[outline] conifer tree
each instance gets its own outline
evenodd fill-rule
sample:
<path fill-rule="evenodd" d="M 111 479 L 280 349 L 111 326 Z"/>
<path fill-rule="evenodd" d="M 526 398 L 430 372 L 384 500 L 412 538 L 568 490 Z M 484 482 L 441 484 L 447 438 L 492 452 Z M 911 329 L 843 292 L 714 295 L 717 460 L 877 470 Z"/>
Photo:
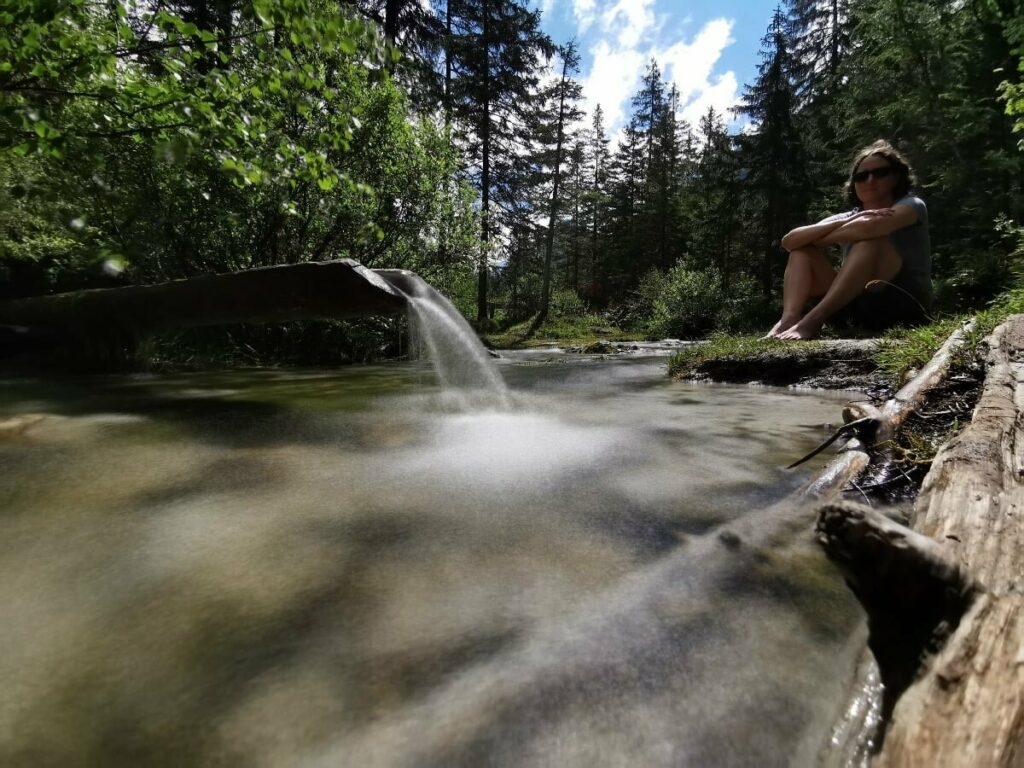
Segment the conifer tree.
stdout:
<path fill-rule="evenodd" d="M 599 103 L 595 108 L 590 128 L 587 134 L 587 152 L 585 161 L 587 165 L 587 191 L 584 197 L 584 202 L 589 228 L 589 281 L 586 295 L 593 300 L 598 292 L 598 260 L 601 247 L 601 225 L 607 206 L 607 188 L 609 153 L 603 111 Z"/>
<path fill-rule="evenodd" d="M 698 122 L 697 138 L 699 145 L 694 182 L 691 187 L 689 196 L 694 214 L 690 253 L 696 267 L 702 269 L 710 267 L 717 268 L 726 286 L 738 266 L 734 261 L 734 250 L 736 246 L 736 213 L 739 201 L 738 171 L 734 149 L 723 118 L 712 106 Z"/>
<path fill-rule="evenodd" d="M 638 228 L 638 212 L 643 193 L 645 157 L 645 136 L 634 117 L 624 129 L 618 146 L 612 155 L 608 167 L 608 195 L 607 218 L 608 244 L 602 277 L 606 290 L 611 298 L 621 297 L 640 272 L 645 251 Z"/>
<path fill-rule="evenodd" d="M 542 142 L 547 139 L 547 148 L 551 153 L 550 161 L 543 163 L 550 168 L 550 179 L 551 187 L 546 238 L 540 310 L 533 326 L 538 327 L 546 319 L 550 305 L 552 264 L 555 234 L 558 219 L 562 176 L 562 165 L 567 126 L 579 120 L 584 115 L 577 105 L 582 95 L 582 86 L 571 77 L 578 70 L 579 58 L 575 41 L 559 48 L 562 65 L 560 79 L 549 89 L 541 103 L 551 105 L 541 110 L 543 115 L 550 115 L 550 119 L 542 121 Z"/>
<path fill-rule="evenodd" d="M 481 194 L 481 252 L 478 265 L 477 322 L 484 326 L 488 316 L 488 278 L 495 236 L 502 224 L 502 205 L 507 208 L 515 203 L 510 194 L 514 175 L 523 171 L 522 149 L 527 145 L 526 131 L 539 74 L 540 56 L 552 56 L 553 44 L 540 29 L 540 13 L 531 10 L 520 0 L 450 0 L 452 33 L 448 41 L 452 70 L 449 97 L 452 111 L 459 128 L 473 178 Z"/>
<path fill-rule="evenodd" d="M 744 188 L 753 205 L 753 219 L 748 237 L 760 255 L 760 264 L 751 271 L 758 275 L 765 297 L 771 297 L 774 274 L 781 272 L 784 261 L 780 258 L 779 241 L 794 224 L 805 219 L 809 188 L 803 145 L 793 120 L 794 105 L 797 99 L 794 74 L 795 69 L 786 32 L 786 19 L 777 7 L 762 43 L 761 60 L 755 82 L 748 86 L 736 111 L 749 117 L 755 126 L 753 131 L 740 137 L 741 162 L 747 173 Z"/>

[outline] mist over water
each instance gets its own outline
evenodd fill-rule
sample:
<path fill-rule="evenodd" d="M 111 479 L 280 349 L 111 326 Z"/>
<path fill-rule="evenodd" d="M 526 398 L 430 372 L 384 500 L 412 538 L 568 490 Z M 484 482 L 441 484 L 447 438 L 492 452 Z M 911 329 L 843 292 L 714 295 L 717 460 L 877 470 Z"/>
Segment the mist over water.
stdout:
<path fill-rule="evenodd" d="M 424 386 L 415 364 L 368 366 L 335 371 L 244 371 L 216 374 L 0 383 L 0 419 L 45 415 L 22 435 L 0 441 L 0 765 L 137 765 L 404 766 L 807 765 L 826 741 L 856 654 L 859 609 L 810 538 L 808 515 L 764 512 L 817 468 L 780 469 L 828 435 L 844 398 L 739 387 L 709 387 L 667 381 L 662 357 L 609 360 L 533 352 L 505 354 L 496 364 L 517 406 L 451 410 L 440 387 Z M 739 547 L 718 538 L 723 527 L 740 535 Z"/>

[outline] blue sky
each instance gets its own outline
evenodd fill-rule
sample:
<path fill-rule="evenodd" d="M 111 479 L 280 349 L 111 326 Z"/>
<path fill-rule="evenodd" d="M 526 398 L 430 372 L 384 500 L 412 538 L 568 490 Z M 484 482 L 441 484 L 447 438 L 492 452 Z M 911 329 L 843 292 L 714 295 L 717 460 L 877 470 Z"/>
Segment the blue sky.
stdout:
<path fill-rule="evenodd" d="M 711 105 L 723 112 L 735 103 L 746 84 L 756 75 L 760 44 L 778 0 L 545 0 L 534 0 L 543 13 L 543 28 L 559 45 L 575 36 L 581 53 L 581 70 L 578 76 L 583 84 L 588 123 L 596 102 L 602 104 L 609 136 L 616 136 L 631 114 L 630 99 L 638 90 L 643 72 L 652 57 L 658 61 L 664 79 L 677 83 L 682 95 L 681 116 L 693 123 Z"/>

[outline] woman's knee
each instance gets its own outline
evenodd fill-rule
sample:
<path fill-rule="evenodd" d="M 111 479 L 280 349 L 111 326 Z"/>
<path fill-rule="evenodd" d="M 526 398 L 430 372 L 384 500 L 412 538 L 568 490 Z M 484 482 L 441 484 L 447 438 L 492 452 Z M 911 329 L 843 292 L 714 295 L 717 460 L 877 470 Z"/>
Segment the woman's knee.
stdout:
<path fill-rule="evenodd" d="M 889 237 L 880 237 L 856 242 L 852 244 L 847 255 L 847 259 L 863 259 L 870 260 L 876 277 L 882 279 L 889 279 L 897 274 L 902 266 L 902 259 Z"/>
<path fill-rule="evenodd" d="M 794 260 L 816 260 L 824 256 L 823 250 L 814 246 L 806 246 L 789 252 L 789 263 L 793 263 Z"/>

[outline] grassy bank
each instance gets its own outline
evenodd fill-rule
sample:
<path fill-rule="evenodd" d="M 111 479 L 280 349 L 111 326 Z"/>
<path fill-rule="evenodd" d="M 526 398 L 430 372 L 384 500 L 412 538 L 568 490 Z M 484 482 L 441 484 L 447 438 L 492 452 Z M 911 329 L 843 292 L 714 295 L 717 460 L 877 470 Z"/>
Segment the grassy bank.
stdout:
<path fill-rule="evenodd" d="M 556 314 L 549 317 L 535 332 L 531 333 L 532 318 L 513 325 L 499 332 L 488 334 L 484 337 L 487 343 L 494 348 L 503 349 L 527 348 L 557 344 L 561 346 L 585 346 L 598 341 L 629 341 L 643 338 L 643 334 L 622 329 L 608 323 L 607 318 L 596 314 L 570 315 L 560 315 Z"/>
<path fill-rule="evenodd" d="M 702 375 L 713 363 L 719 369 L 726 369 L 729 363 L 746 370 L 759 364 L 775 364 L 782 360 L 790 361 L 795 368 L 829 354 L 840 356 L 833 346 L 839 342 L 827 340 L 804 342 L 785 342 L 753 336 L 714 334 L 703 343 L 683 349 L 670 359 L 669 374 L 678 378 L 691 378 Z M 880 370 L 889 376 L 894 388 L 912 371 L 917 370 L 927 363 L 952 332 L 973 316 L 966 315 L 942 318 L 929 325 L 912 329 L 895 329 L 886 334 L 868 356 Z M 977 356 L 980 343 L 1008 316 L 1024 312 L 1024 287 L 1006 293 L 985 310 L 973 315 L 976 322 L 954 364 L 965 365 Z M 849 350 L 839 347 L 843 355 L 849 354 Z"/>

